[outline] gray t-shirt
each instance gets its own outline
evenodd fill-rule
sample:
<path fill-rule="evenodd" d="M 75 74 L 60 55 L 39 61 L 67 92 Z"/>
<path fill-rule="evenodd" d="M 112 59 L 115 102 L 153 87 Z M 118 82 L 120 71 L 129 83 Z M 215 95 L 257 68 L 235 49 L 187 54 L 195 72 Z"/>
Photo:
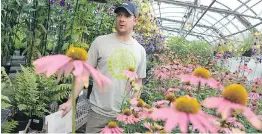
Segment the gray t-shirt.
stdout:
<path fill-rule="evenodd" d="M 129 44 L 122 42 L 117 38 L 115 33 L 106 35 L 100 36 L 95 39 L 90 48 L 88 54 L 88 63 L 94 67 L 103 74 L 112 80 L 112 84 L 107 86 L 107 92 L 100 92 L 96 82 L 93 83 L 93 87 L 92 92 L 90 96 L 90 101 L 92 105 L 91 108 L 94 111 L 102 115 L 110 117 L 115 117 L 120 111 L 121 104 L 126 92 L 125 91 L 127 79 L 123 75 L 123 70 L 128 70 L 130 66 L 134 66 L 139 78 L 146 78 L 146 53 L 144 47 L 135 40 Z"/>

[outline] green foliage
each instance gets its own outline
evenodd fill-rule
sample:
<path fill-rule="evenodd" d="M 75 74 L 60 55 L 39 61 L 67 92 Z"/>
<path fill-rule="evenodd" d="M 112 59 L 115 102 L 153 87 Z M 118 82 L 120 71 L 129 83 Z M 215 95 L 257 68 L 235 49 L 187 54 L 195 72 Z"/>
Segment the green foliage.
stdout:
<path fill-rule="evenodd" d="M 1 133 L 10 133 L 18 124 L 18 122 L 13 120 L 7 122 L 5 122 L 1 124 Z"/>
<path fill-rule="evenodd" d="M 6 73 L 4 68 L 2 66 L 1 69 L 1 93 L 2 91 L 1 96 L 1 108 L 7 108 L 13 105 L 10 104 L 11 102 L 8 96 L 7 97 L 8 93 L 6 95 L 6 91 L 7 93 L 8 91 L 12 86 L 12 85 L 11 81 L 9 77 Z"/>
<path fill-rule="evenodd" d="M 4 68 L 2 66 L 1 68 L 1 109 L 3 109 L 8 108 L 12 106 L 9 97 L 4 94 L 7 92 L 2 92 L 8 90 L 12 87 L 12 85 L 11 81 L 9 77 L 6 73 Z M 17 124 L 18 126 L 17 122 L 12 120 L 13 121 L 3 122 L 2 123 L 1 128 L 1 132 L 4 133 L 8 133 L 12 131 L 16 126 Z"/>
<path fill-rule="evenodd" d="M 10 102 L 9 98 L 6 96 L 1 94 L 1 108 L 7 108 L 13 105 L 9 104 Z M 1 86 L 4 85 L 3 83 Z"/>
<path fill-rule="evenodd" d="M 169 37 L 171 38 L 167 39 L 167 44 L 170 48 L 176 57 L 180 57 L 178 58 L 182 60 L 182 61 L 186 61 L 189 60 L 188 57 L 189 54 L 193 54 L 196 56 L 200 56 L 202 59 L 203 60 L 199 62 L 203 62 L 208 60 L 206 59 L 211 59 L 213 54 L 214 49 L 212 46 L 205 42 L 197 41 L 190 41 L 192 42 L 187 41 L 183 38 L 177 37 Z"/>
<path fill-rule="evenodd" d="M 45 112 L 48 112 L 48 105 L 53 101 L 58 101 L 67 96 L 69 93 L 70 84 L 64 84 L 58 85 L 57 82 L 54 77 L 52 77 L 46 78 L 45 76 L 41 75 L 35 75 L 33 68 L 27 67 L 28 68 L 22 67 L 22 71 L 21 73 L 17 73 L 14 79 L 14 84 L 13 82 L 15 92 L 16 92 L 14 96 L 18 108 L 26 114 L 30 116 L 33 115 L 39 116 L 43 116 Z"/>
<path fill-rule="evenodd" d="M 87 52 L 89 48 L 89 45 L 83 42 L 77 42 L 72 44 L 66 43 L 65 43 L 62 49 L 65 53 L 66 51 L 70 46 L 73 47 L 77 47 L 85 49 Z"/>

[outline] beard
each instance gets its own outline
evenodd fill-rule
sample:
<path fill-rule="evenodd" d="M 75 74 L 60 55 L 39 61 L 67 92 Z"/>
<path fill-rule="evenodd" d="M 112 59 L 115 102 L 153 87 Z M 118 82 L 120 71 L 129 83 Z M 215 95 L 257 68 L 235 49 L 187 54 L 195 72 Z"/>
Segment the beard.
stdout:
<path fill-rule="evenodd" d="M 128 30 L 130 29 L 122 30 L 121 30 L 117 27 L 116 26 L 116 30 L 119 35 L 127 35 L 131 33 L 132 33 L 132 29 Z"/>

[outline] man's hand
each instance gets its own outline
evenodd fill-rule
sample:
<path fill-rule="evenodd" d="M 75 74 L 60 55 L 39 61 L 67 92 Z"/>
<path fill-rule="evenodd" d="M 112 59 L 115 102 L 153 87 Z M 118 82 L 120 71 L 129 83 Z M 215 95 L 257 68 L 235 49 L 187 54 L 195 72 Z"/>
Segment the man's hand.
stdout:
<path fill-rule="evenodd" d="M 71 110 L 72 106 L 72 102 L 73 101 L 69 100 L 68 101 L 59 106 L 59 110 L 62 110 L 63 111 L 62 115 L 63 117 Z"/>

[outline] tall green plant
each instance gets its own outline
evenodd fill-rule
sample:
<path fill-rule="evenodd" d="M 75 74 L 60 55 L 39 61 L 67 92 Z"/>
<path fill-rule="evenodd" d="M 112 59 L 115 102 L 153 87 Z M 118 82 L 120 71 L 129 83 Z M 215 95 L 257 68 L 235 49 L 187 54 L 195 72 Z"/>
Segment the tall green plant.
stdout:
<path fill-rule="evenodd" d="M 15 39 L 19 38 L 16 33 L 17 26 L 19 25 L 19 17 L 21 13 L 22 7 L 22 6 L 18 1 L 14 0 L 10 0 L 6 1 L 1 1 L 1 64 L 4 65 L 9 62 L 9 61 L 15 50 Z"/>
<path fill-rule="evenodd" d="M 45 112 L 49 112 L 48 105 L 53 101 L 58 101 L 65 97 L 67 97 L 69 93 L 70 84 L 63 84 L 57 85 L 57 82 L 54 77 L 46 78 L 45 76 L 41 75 L 35 75 L 34 73 L 34 69 L 29 67 L 23 67 L 22 65 L 22 72 L 16 74 L 13 85 L 14 87 L 15 93 L 14 95 L 16 104 L 20 111 L 24 112 L 26 115 L 30 116 L 35 115 L 41 117 L 43 116 Z"/>

